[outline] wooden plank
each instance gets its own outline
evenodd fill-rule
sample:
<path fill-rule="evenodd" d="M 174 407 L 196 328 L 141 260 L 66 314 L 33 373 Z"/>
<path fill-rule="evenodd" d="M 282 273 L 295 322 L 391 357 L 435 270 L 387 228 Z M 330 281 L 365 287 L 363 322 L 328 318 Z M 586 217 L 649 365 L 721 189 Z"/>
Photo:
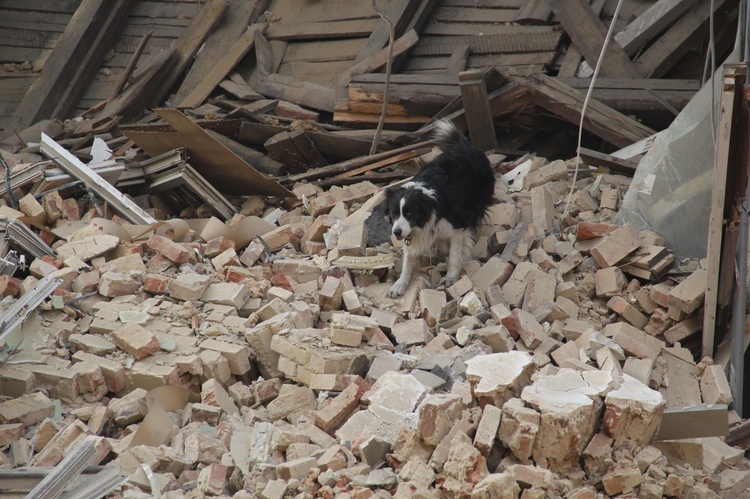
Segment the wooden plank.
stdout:
<path fill-rule="evenodd" d="M 645 77 L 661 78 L 670 69 L 694 46 L 707 38 L 708 34 L 705 25 L 709 18 L 709 9 L 701 1 L 691 9 L 675 23 L 635 60 L 635 66 L 638 72 Z M 715 11 L 721 8 L 728 0 L 716 0 L 714 6 Z"/>
<path fill-rule="evenodd" d="M 581 147 L 579 150 L 579 154 L 584 162 L 590 166 L 601 166 L 606 167 L 613 171 L 627 175 L 632 177 L 634 175 L 639 162 L 618 158 L 614 156 L 589 149 Z"/>
<path fill-rule="evenodd" d="M 531 66 L 539 68 L 543 68 L 551 63 L 555 56 L 555 52 L 535 52 L 537 53 L 521 54 L 475 55 L 470 54 L 467 65 L 467 69 L 485 69 L 493 67 L 509 67 L 522 68 L 525 66 Z M 449 59 L 448 55 L 439 57 L 409 57 L 402 70 L 410 72 L 427 71 L 444 72 Z"/>
<path fill-rule="evenodd" d="M 378 20 L 378 16 L 373 10 L 369 1 L 352 2 L 351 0 L 273 0 L 268 9 L 272 13 L 279 18 L 281 23 L 320 22 L 366 19 Z"/>
<path fill-rule="evenodd" d="M 162 82 L 160 77 L 173 65 L 177 55 L 173 49 L 152 55 L 134 75 L 132 83 L 116 98 L 107 104 L 103 110 L 96 116 L 96 121 L 121 115 L 128 116 L 140 113 L 145 106 L 153 91 Z"/>
<path fill-rule="evenodd" d="M 460 90 L 454 86 L 437 85 L 433 86 L 423 85 L 392 85 L 389 91 L 388 116 L 412 117 L 429 118 L 459 95 Z M 383 86 L 372 84 L 352 84 L 348 88 L 346 110 L 353 113 L 361 113 L 379 115 L 383 104 Z M 344 108 L 337 108 L 336 112 L 343 112 Z"/>
<path fill-rule="evenodd" d="M 436 0 L 422 0 L 416 11 L 412 16 L 411 19 L 406 28 L 408 30 L 414 30 L 418 33 L 421 33 L 424 27 L 428 22 L 438 1 Z M 391 69 L 392 73 L 399 73 L 404 64 L 409 58 L 402 54 L 401 56 L 395 57 L 391 65 Z"/>
<path fill-rule="evenodd" d="M 202 49 L 196 56 L 184 79 L 175 95 L 174 102 L 182 102 L 188 94 L 203 81 L 203 77 L 211 71 L 216 61 L 220 59 L 246 31 L 248 25 L 252 24 L 267 7 L 269 0 L 230 0 L 228 9 L 221 22 L 213 32 L 208 36 Z"/>
<path fill-rule="evenodd" d="M 280 75 L 324 86 L 332 86 L 330 82 L 336 78 L 344 72 L 351 68 L 353 61 L 333 61 L 329 62 L 300 62 L 282 63 L 276 72 Z"/>
<path fill-rule="evenodd" d="M 513 22 L 518 13 L 518 8 L 507 9 L 503 8 L 480 8 L 468 9 L 464 7 L 450 7 L 440 6 L 435 9 L 433 16 L 433 20 L 439 22 L 462 22 L 485 23 L 506 23 Z"/>
<path fill-rule="evenodd" d="M 316 148 L 325 156 L 331 158 L 351 158 L 368 154 L 371 144 L 371 140 L 349 137 L 336 133 L 306 131 L 307 136 L 313 141 Z M 261 146 L 274 135 L 286 131 L 285 127 L 267 124 L 253 123 L 245 121 L 241 126 L 238 138 L 240 142 Z"/>
<path fill-rule="evenodd" d="M 176 109 L 160 109 L 156 112 L 172 126 L 173 132 L 147 132 L 123 129 L 124 133 L 153 157 L 175 148 L 187 146 L 191 166 L 223 193 L 240 195 L 257 194 L 288 196 L 293 195 L 276 182 L 266 177 L 209 135 L 198 125 Z"/>
<path fill-rule="evenodd" d="M 697 0 L 658 0 L 644 12 L 631 22 L 622 30 L 614 35 L 614 40 L 629 56 L 633 56 L 638 50 L 669 26 L 695 4 Z"/>
<path fill-rule="evenodd" d="M 528 0 L 443 0 L 442 4 L 446 6 L 457 7 L 486 8 L 521 9 Z"/>
<path fill-rule="evenodd" d="M 596 66 L 607 32 L 606 28 L 586 0 L 551 0 L 553 10 L 557 19 L 562 25 L 573 42 L 580 51 L 585 59 L 592 67 Z M 640 75 L 627 55 L 617 44 L 609 43 L 603 59 L 601 69 L 603 75 L 613 77 L 636 78 Z"/>
<path fill-rule="evenodd" d="M 335 101 L 335 91 L 333 88 L 304 81 L 277 74 L 271 74 L 261 80 L 256 89 L 258 92 L 268 96 L 285 100 L 310 108 L 323 111 L 333 112 Z"/>
<path fill-rule="evenodd" d="M 575 76 L 582 59 L 582 54 L 575 45 L 571 43 L 567 48 L 567 50 L 562 57 L 558 73 L 558 77 L 562 78 Z"/>
<path fill-rule="evenodd" d="M 669 408 L 665 409 L 656 439 L 658 441 L 693 438 L 716 437 L 729 435 L 728 410 L 726 404 L 715 404 L 710 406 L 702 406 L 683 408 Z"/>
<path fill-rule="evenodd" d="M 536 34 L 558 32 L 559 26 L 514 25 L 504 24 L 497 24 L 481 25 L 481 27 L 474 23 L 445 23 L 441 24 L 435 23 L 430 23 L 425 25 L 420 34 L 422 37 L 431 36 L 469 36 L 476 35 L 479 28 L 484 35 Z"/>
<path fill-rule="evenodd" d="M 386 65 L 388 60 L 389 50 L 387 47 L 368 57 L 360 60 L 347 70 L 343 72 L 335 79 L 330 84 L 335 87 L 344 87 L 349 84 L 353 75 L 356 75 L 371 72 Z M 395 57 L 405 52 L 414 46 L 420 40 L 415 30 L 410 30 L 405 34 L 394 42 L 391 54 Z"/>
<path fill-rule="evenodd" d="M 177 107 L 190 108 L 200 106 L 211 93 L 214 89 L 234 68 L 237 64 L 252 48 L 255 42 L 256 37 L 256 33 L 262 33 L 266 28 L 267 24 L 257 24 L 249 27 L 246 31 L 216 63 L 212 70 L 207 73 L 202 80 L 180 103 Z"/>
<path fill-rule="evenodd" d="M 43 12 L 56 13 L 62 13 L 73 14 L 80 5 L 82 0 L 3 0 L 0 6 L 1 9 Z"/>
<path fill-rule="evenodd" d="M 707 251 L 707 281 L 704 302 L 704 311 L 702 341 L 702 356 L 713 357 L 717 324 L 720 315 L 720 276 L 722 269 L 722 249 L 725 229 L 728 224 L 727 195 L 730 190 L 728 183 L 732 181 L 729 170 L 732 155 L 731 142 L 735 110 L 740 108 L 735 89 L 736 83 L 733 69 L 730 65 L 724 69 L 723 83 L 724 87 L 721 95 L 719 121 L 717 128 L 716 146 L 709 220 Z"/>
<path fill-rule="evenodd" d="M 467 65 L 470 49 L 469 44 L 457 46 L 451 54 L 445 69 L 446 75 L 456 76 L 461 72 L 465 70 Z"/>
<path fill-rule="evenodd" d="M 25 29 L 16 29 L 4 27 L 0 27 L 0 46 L 7 47 L 22 47 L 43 49 L 42 48 L 50 49 L 54 48 L 61 35 L 59 32 Z M 4 53 L 1 60 L 7 60 Z"/>
<path fill-rule="evenodd" d="M 284 131 L 270 138 L 264 144 L 269 156 L 285 165 L 287 173 L 302 173 L 311 168 L 317 168 L 329 164 L 316 148 L 310 138 L 302 131 Z"/>
<path fill-rule="evenodd" d="M 363 20 L 350 20 L 344 21 L 322 22 L 274 24 L 270 25 L 266 35 L 269 40 L 297 40 L 320 39 L 346 38 L 363 37 L 369 35 L 375 26 L 377 21 L 373 19 L 367 19 Z"/>
<path fill-rule="evenodd" d="M 154 1 L 149 1 L 145 2 L 139 2 L 134 5 L 130 16 L 137 17 L 176 19 L 181 18 L 192 19 L 198 14 L 201 4 L 194 2 Z"/>
<path fill-rule="evenodd" d="M 336 179 L 343 179 L 355 177 L 384 167 L 398 164 L 420 156 L 429 152 L 432 148 L 428 148 L 418 149 L 405 152 L 382 160 L 373 162 L 340 174 L 333 177 Z"/>
<path fill-rule="evenodd" d="M 119 76 L 119 78 L 115 86 L 107 100 L 111 102 L 116 98 L 125 86 L 135 69 L 148 41 L 153 33 L 151 31 L 143 37 L 126 68 Z"/>
<path fill-rule="evenodd" d="M 384 11 L 386 18 L 390 20 L 394 25 L 394 35 L 395 39 L 402 37 L 408 30 L 409 23 L 419 8 L 422 2 L 421 0 L 393 0 L 389 2 Z M 375 55 L 382 49 L 387 46 L 390 35 L 390 29 L 387 22 L 381 19 L 371 33 L 367 41 L 361 48 L 355 59 L 356 64 Z"/>
<path fill-rule="evenodd" d="M 525 32 L 510 34 L 459 36 L 424 37 L 412 51 L 412 56 L 425 56 L 450 55 L 456 46 L 468 44 L 472 54 L 496 54 L 545 52 L 556 51 L 562 37 L 561 32 L 543 31 L 541 32 Z"/>
<path fill-rule="evenodd" d="M 395 157 L 405 153 L 426 147 L 429 142 L 421 142 L 396 149 L 372 155 L 359 157 L 324 167 L 304 173 L 289 176 L 279 180 L 288 183 L 292 183 L 309 180 L 326 178 L 349 172 L 361 167 L 372 164 L 376 162 Z"/>
<path fill-rule="evenodd" d="M 68 111 L 74 107 L 82 91 L 98 67 L 121 22 L 127 14 L 128 9 L 133 0 L 118 0 L 114 6 L 94 0 L 84 0 L 70 21 L 68 27 L 45 64 L 40 76 L 32 85 L 8 124 L 8 129 L 21 130 L 40 120 L 48 118 L 65 118 Z"/>
<path fill-rule="evenodd" d="M 529 0 L 525 6 L 521 9 L 514 20 L 514 22 L 522 24 L 547 24 L 552 16 L 552 10 L 550 0 Z"/>
<path fill-rule="evenodd" d="M 283 63 L 300 62 L 319 62 L 342 61 L 353 61 L 366 40 L 365 38 L 353 38 L 349 39 L 330 40 L 314 41 L 307 41 L 299 43 L 290 42 L 284 54 Z"/>
<path fill-rule="evenodd" d="M 660 79 L 654 78 L 632 79 L 608 78 L 597 78 L 595 88 L 606 89 L 626 89 L 643 90 L 666 91 L 684 91 L 697 92 L 701 86 L 700 80 L 682 79 Z M 556 79 L 567 85 L 580 90 L 589 88 L 591 82 L 591 78 L 560 78 L 559 75 Z"/>
<path fill-rule="evenodd" d="M 177 80 L 183 75 L 193 57 L 209 35 L 218 24 L 229 6 L 227 0 L 208 0 L 173 45 L 173 47 L 177 52 L 177 59 L 165 76 L 160 86 L 154 93 L 150 102 L 153 106 L 160 104 L 172 89 Z"/>
<path fill-rule="evenodd" d="M 586 130 L 619 147 L 624 147 L 654 134 L 653 130 L 595 100 L 590 100 L 583 125 Z M 524 84 L 534 103 L 552 113 L 576 125 L 580 124 L 580 117 L 585 95 L 565 84 L 545 75 L 534 75 L 524 79 Z"/>
<path fill-rule="evenodd" d="M 497 143 L 493 119 L 488 102 L 487 90 L 481 72 L 477 70 L 460 72 L 459 74 L 460 90 L 466 114 L 466 118 L 470 139 L 473 146 L 482 151 L 487 151 L 497 147 Z"/>
<path fill-rule="evenodd" d="M 284 165 L 259 151 L 248 147 L 222 134 L 209 129 L 204 129 L 205 132 L 239 157 L 262 173 L 275 176 L 282 174 L 284 169 Z"/>

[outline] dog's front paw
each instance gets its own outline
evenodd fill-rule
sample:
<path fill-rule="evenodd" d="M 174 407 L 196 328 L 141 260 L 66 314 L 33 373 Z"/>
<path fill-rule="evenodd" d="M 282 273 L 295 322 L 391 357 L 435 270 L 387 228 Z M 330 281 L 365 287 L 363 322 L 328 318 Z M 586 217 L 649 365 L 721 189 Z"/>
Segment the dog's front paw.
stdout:
<path fill-rule="evenodd" d="M 391 298 L 397 298 L 404 294 L 409 283 L 400 279 L 392 285 L 388 292 L 388 296 Z"/>
<path fill-rule="evenodd" d="M 441 279 L 439 283 L 440 285 L 444 285 L 445 287 L 449 287 L 453 285 L 459 280 L 459 276 L 448 276 L 446 275 L 445 277 Z"/>

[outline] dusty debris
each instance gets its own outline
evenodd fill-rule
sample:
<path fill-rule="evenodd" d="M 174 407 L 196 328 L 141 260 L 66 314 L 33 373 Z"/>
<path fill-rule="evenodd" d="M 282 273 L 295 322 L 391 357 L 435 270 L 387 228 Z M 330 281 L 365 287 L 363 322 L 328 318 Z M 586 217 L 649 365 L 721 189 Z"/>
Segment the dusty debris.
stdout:
<path fill-rule="evenodd" d="M 0 397 L 0 488 L 24 474 L 30 493 L 113 491 L 121 497 L 422 497 L 738 497 L 750 485 L 750 464 L 744 457 L 750 426 L 727 409 L 733 402 L 725 361 L 699 355 L 708 269 L 706 261 L 678 260 L 660 235 L 612 222 L 639 160 L 655 134 L 699 87 L 691 80 L 661 79 L 680 59 L 683 41 L 703 36 L 707 13 L 688 2 L 656 2 L 653 8 L 636 6 L 615 37 L 583 124 L 585 142 L 603 144 L 601 152 L 585 148 L 577 165 L 567 135 L 578 129 L 590 68 L 600 50 L 607 10 L 603 2 L 484 2 L 470 7 L 438 2 L 387 2 L 387 15 L 398 22 L 385 130 L 374 154 L 367 155 L 383 102 L 388 28 L 365 1 L 332 9 L 308 2 L 174 2 L 160 6 L 123 0 L 107 15 L 93 2 L 50 6 L 62 20 L 77 12 L 63 36 L 41 37 L 56 48 L 32 64 L 4 64 L 0 77 L 29 88 L 11 116 L 1 116 L 4 207 L 0 205 Z M 459 280 L 449 288 L 439 285 L 447 267 L 438 252 L 418 262 L 410 287 L 398 301 L 387 297 L 401 256 L 379 206 L 382 187 L 404 182 L 437 153 L 426 139 L 437 118 L 453 120 L 487 154 L 496 175 L 495 198 Z M 82 86 L 105 47 L 121 37 L 97 77 L 109 100 L 97 103 Z M 131 53 L 133 19 L 147 19 L 153 28 Z M 732 2 L 719 1 L 716 14 L 730 31 L 736 15 Z M 92 53 L 74 62 L 69 32 Z M 612 153 L 612 146 L 637 148 L 637 154 Z M 78 118 L 61 123 L 46 118 L 65 119 L 76 105 Z M 0 9 L 20 20 L 24 9 Z"/>

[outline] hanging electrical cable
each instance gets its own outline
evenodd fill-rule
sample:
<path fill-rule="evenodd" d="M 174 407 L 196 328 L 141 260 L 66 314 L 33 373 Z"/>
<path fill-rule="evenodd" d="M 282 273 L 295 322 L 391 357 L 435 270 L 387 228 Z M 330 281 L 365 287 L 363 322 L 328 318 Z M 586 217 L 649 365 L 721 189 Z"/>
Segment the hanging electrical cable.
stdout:
<path fill-rule="evenodd" d="M 602 46 L 584 101 L 581 111 L 576 150 L 576 160 L 573 178 L 571 183 L 571 187 L 561 219 L 561 223 L 567 216 L 572 196 L 574 192 L 581 163 L 580 149 L 581 149 L 583 126 L 588 105 L 604 58 L 616 24 L 623 1 L 624 0 L 618 0 L 610 25 Z"/>

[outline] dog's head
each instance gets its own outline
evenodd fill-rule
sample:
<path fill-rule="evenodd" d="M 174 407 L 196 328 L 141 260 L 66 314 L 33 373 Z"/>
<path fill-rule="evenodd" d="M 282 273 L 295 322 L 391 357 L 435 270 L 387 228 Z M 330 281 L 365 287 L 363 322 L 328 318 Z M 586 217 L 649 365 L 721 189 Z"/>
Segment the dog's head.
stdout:
<path fill-rule="evenodd" d="M 403 186 L 386 190 L 385 209 L 385 216 L 392 225 L 392 233 L 399 241 L 410 236 L 413 230 L 425 227 L 434 216 L 437 199 L 435 191 L 426 187 L 420 183 L 409 182 Z"/>

